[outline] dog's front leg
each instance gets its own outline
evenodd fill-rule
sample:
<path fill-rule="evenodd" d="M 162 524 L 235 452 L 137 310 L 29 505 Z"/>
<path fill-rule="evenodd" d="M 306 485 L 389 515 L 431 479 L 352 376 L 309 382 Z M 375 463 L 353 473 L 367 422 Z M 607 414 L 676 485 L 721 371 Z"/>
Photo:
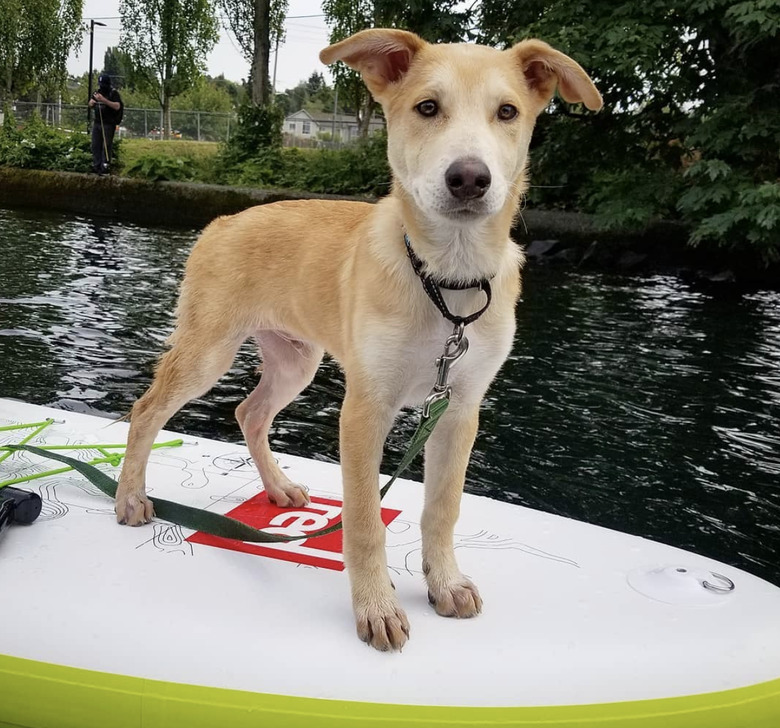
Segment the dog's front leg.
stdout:
<path fill-rule="evenodd" d="M 475 616 L 481 611 L 482 601 L 475 585 L 461 573 L 455 559 L 453 539 L 455 524 L 458 518 L 466 470 L 478 426 L 479 405 L 464 405 L 454 401 L 437 425 L 426 446 L 425 475 L 425 504 L 421 521 L 423 544 L 423 569 L 427 580 L 429 600 L 439 615 L 464 618 Z"/>
<path fill-rule="evenodd" d="M 379 473 L 384 442 L 396 415 L 396 409 L 387 406 L 369 391 L 357 391 L 348 384 L 341 415 L 340 436 L 341 460 L 344 485 L 343 513 L 344 535 L 344 559 L 350 579 L 358 637 L 379 650 L 400 650 L 406 642 L 409 634 L 408 620 L 398 601 L 388 574 L 385 549 L 385 527 L 381 519 L 379 488 Z"/>

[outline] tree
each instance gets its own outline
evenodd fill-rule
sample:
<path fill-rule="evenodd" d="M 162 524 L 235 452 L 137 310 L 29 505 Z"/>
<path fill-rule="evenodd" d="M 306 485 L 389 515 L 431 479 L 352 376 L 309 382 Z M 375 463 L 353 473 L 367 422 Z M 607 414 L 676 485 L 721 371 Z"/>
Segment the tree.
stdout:
<path fill-rule="evenodd" d="M 326 86 L 323 74 L 314 71 L 306 82 L 306 91 L 308 96 L 313 97 Z"/>
<path fill-rule="evenodd" d="M 177 110 L 186 111 L 211 112 L 204 114 L 186 113 L 178 114 L 177 128 L 185 137 L 206 140 L 213 140 L 224 139 L 226 128 L 226 116 L 236 110 L 231 96 L 226 87 L 210 77 L 202 77 L 188 91 L 177 97 L 172 102 L 172 107 Z"/>
<path fill-rule="evenodd" d="M 251 95 L 251 103 L 260 107 L 267 104 L 271 101 L 271 90 L 269 80 L 269 68 L 270 48 L 284 39 L 284 22 L 288 5 L 288 0 L 218 0 L 220 6 L 225 14 L 227 25 L 238 43 L 245 58 L 251 65 L 250 77 Z"/>
<path fill-rule="evenodd" d="M 225 13 L 228 25 L 239 44 L 246 59 L 251 63 L 250 80 L 250 98 L 238 108 L 238 129 L 231 137 L 221 157 L 223 163 L 226 167 L 243 162 L 257 154 L 259 150 L 267 150 L 273 155 L 278 155 L 282 142 L 283 110 L 272 103 L 271 90 L 268 73 L 271 42 L 278 44 L 283 37 L 283 27 L 287 6 L 287 0 L 217 0 Z"/>
<path fill-rule="evenodd" d="M 323 74 L 314 71 L 306 81 L 301 80 L 295 87 L 286 89 L 283 93 L 277 93 L 276 104 L 282 108 L 285 116 L 303 109 L 314 112 L 323 112 L 332 113 L 334 109 L 334 89 L 326 83 Z"/>
<path fill-rule="evenodd" d="M 546 187 L 531 191 L 538 201 L 555 205 L 577 205 L 613 225 L 644 224 L 657 217 L 680 217 L 691 225 L 691 242 L 713 241 L 728 245 L 750 242 L 766 261 L 780 259 L 780 46 L 780 0 L 693 0 L 685 4 L 668 0 L 634 0 L 615 3 L 608 0 L 532 0 L 508 5 L 498 0 L 482 0 L 481 11 L 482 41 L 504 45 L 535 35 L 574 57 L 591 73 L 605 100 L 605 110 L 594 116 L 556 100 L 551 107 L 552 114 L 540 119 L 532 151 L 533 181 Z"/>
<path fill-rule="evenodd" d="M 282 95 L 284 100 L 279 102 L 283 104 L 285 116 L 303 109 L 306 102 L 307 96 L 307 82 L 301 81 L 293 88 L 285 90 Z"/>
<path fill-rule="evenodd" d="M 120 4 L 123 32 L 120 48 L 129 55 L 140 78 L 156 97 L 165 117 L 165 137 L 169 138 L 171 128 L 170 111 L 172 98 L 181 94 L 191 87 L 202 74 L 205 68 L 205 58 L 218 39 L 218 25 L 214 8 L 209 0 L 160 0 L 153 2 L 146 0 L 121 0 Z"/>
<path fill-rule="evenodd" d="M 330 41 L 334 43 L 366 28 L 379 27 L 397 27 L 409 30 L 432 42 L 455 42 L 469 38 L 468 25 L 473 11 L 469 8 L 462 8 L 458 0 L 413 0 L 407 3 L 396 0 L 324 0 L 322 7 L 328 24 L 331 28 Z M 358 73 L 339 63 L 331 69 L 338 91 L 342 96 L 342 104 L 354 109 L 361 136 L 366 138 L 371 118 L 377 106 L 365 87 Z"/>
<path fill-rule="evenodd" d="M 0 13 L 0 107 L 16 95 L 20 95 L 35 87 L 51 94 L 61 90 L 66 78 L 66 61 L 71 50 L 79 45 L 83 32 L 81 17 L 83 0 L 2 0 L 2 9 Z"/>
<path fill-rule="evenodd" d="M 124 89 L 134 89 L 138 82 L 137 77 L 132 59 L 129 55 L 118 47 L 108 47 L 105 52 L 102 71 L 110 75 L 114 84 Z"/>
<path fill-rule="evenodd" d="M 199 79 L 189 90 L 174 99 L 171 105 L 180 110 L 195 110 L 211 112 L 228 113 L 236 110 L 230 94 L 224 85 L 218 83 L 216 79 L 205 76 Z"/>
<path fill-rule="evenodd" d="M 245 89 L 243 85 L 234 81 L 225 78 L 224 73 L 211 79 L 211 83 L 218 89 L 225 92 L 231 100 L 232 106 L 236 110 L 243 101 L 246 95 Z"/>

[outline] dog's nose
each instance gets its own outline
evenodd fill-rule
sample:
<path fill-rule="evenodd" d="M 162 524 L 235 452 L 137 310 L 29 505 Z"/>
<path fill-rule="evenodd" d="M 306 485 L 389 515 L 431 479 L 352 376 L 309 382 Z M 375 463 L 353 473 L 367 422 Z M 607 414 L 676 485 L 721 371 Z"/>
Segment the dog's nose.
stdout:
<path fill-rule="evenodd" d="M 487 191 L 491 183 L 491 176 L 489 168 L 481 160 L 473 158 L 466 158 L 454 162 L 450 165 L 445 174 L 445 182 L 452 195 L 461 200 L 471 200 L 481 198 Z"/>

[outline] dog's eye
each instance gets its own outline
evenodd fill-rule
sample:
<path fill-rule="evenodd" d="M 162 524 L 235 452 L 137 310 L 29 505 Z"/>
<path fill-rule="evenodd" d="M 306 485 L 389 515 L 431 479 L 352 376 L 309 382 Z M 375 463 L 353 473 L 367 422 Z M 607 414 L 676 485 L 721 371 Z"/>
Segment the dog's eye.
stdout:
<path fill-rule="evenodd" d="M 419 114 L 425 117 L 432 117 L 437 114 L 439 109 L 438 105 L 435 101 L 431 100 L 425 100 L 417 104 L 415 107 Z"/>
<path fill-rule="evenodd" d="M 499 107 L 497 114 L 498 118 L 503 121 L 508 121 L 512 120 L 517 117 L 518 111 L 516 107 L 510 104 L 505 104 Z"/>

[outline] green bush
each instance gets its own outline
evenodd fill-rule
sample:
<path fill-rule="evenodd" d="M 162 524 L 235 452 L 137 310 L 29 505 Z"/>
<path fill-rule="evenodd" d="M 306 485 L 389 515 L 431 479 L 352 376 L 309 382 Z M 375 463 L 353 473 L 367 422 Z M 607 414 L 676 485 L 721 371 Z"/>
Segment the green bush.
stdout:
<path fill-rule="evenodd" d="M 74 132 L 65 132 L 48 126 L 36 113 L 22 126 L 18 126 L 13 114 L 8 111 L 0 135 L 0 165 L 30 169 L 56 170 L 78 172 L 88 172 L 92 165 L 90 146 L 90 139 L 87 135 Z M 114 145 L 114 155 L 117 156 L 120 146 L 117 139 Z"/>
<path fill-rule="evenodd" d="M 320 149 L 310 150 L 292 149 L 284 151 L 282 171 L 277 186 L 294 188 L 321 193 L 383 196 L 389 192 L 391 176 L 387 158 L 387 138 L 385 133 L 378 133 L 339 150 Z"/>
<path fill-rule="evenodd" d="M 746 239 L 766 264 L 780 262 L 780 181 L 755 182 L 750 175 L 733 168 L 721 160 L 701 160 L 687 170 L 685 177 L 692 183 L 679 200 L 678 207 L 692 224 L 691 243 L 695 245 L 705 242 L 713 242 L 722 246 L 736 247 Z"/>
<path fill-rule="evenodd" d="M 162 154 L 147 153 L 126 167 L 123 171 L 128 176 L 154 181 L 186 181 L 196 179 L 196 168 L 192 158 L 180 157 Z"/>
<path fill-rule="evenodd" d="M 175 180 L 213 183 L 217 180 L 216 161 L 218 147 L 216 143 L 173 140 L 168 141 L 131 138 L 123 141 L 123 165 L 120 172 L 129 176 L 155 181 L 160 180 Z"/>
<path fill-rule="evenodd" d="M 383 132 L 338 150 L 266 147 L 259 149 L 239 162 L 230 163 L 224 156 L 220 159 L 220 181 L 228 184 L 297 189 L 317 193 L 382 196 L 388 193 L 390 188 L 390 172 L 386 157 L 387 138 Z"/>
<path fill-rule="evenodd" d="M 224 154 L 219 155 L 216 165 L 216 180 L 221 184 L 256 187 L 274 187 L 280 176 L 283 165 L 283 153 L 280 148 L 274 147 L 272 148 L 261 148 L 240 161 L 232 159 Z"/>
<path fill-rule="evenodd" d="M 230 139 L 224 146 L 220 155 L 224 166 L 230 167 L 256 157 L 256 155 L 264 150 L 280 149 L 282 144 L 282 126 L 285 117 L 280 106 L 268 106 L 262 107 L 254 106 L 249 103 L 245 103 L 239 108 L 238 117 L 238 125 Z"/>
<path fill-rule="evenodd" d="M 280 106 L 256 107 L 246 104 L 239 111 L 239 123 L 235 133 L 221 150 L 216 167 L 216 181 L 227 184 L 298 189 L 316 193 L 383 195 L 390 190 L 390 174 L 386 159 L 387 140 L 384 134 L 376 135 L 339 150 L 281 148 L 283 114 Z"/>
<path fill-rule="evenodd" d="M 687 140 L 699 157 L 684 171 L 686 189 L 679 199 L 677 207 L 682 216 L 692 227 L 691 243 L 712 243 L 725 247 L 736 248 L 745 244 L 766 263 L 780 262 L 780 128 L 780 95 L 776 83 L 753 88 L 747 87 L 739 93 L 719 98 L 719 106 L 701 112 L 700 122 Z M 776 45 L 772 47 L 778 60 L 780 55 Z"/>
<path fill-rule="evenodd" d="M 607 229 L 640 229 L 654 221 L 676 217 L 674 211 L 682 185 L 681 177 L 662 165 L 649 163 L 645 165 L 627 166 L 621 169 L 595 171 L 590 181 L 582 186 L 579 197 L 582 209 L 592 211 L 598 224 Z"/>

